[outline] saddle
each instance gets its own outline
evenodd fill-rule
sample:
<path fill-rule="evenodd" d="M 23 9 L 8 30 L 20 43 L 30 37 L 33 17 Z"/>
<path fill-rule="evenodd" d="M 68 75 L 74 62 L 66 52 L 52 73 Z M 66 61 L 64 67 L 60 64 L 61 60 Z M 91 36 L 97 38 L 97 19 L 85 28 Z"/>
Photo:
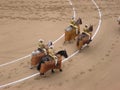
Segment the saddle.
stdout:
<path fill-rule="evenodd" d="M 65 30 L 68 31 L 70 31 L 74 28 L 72 26 L 68 26 Z"/>

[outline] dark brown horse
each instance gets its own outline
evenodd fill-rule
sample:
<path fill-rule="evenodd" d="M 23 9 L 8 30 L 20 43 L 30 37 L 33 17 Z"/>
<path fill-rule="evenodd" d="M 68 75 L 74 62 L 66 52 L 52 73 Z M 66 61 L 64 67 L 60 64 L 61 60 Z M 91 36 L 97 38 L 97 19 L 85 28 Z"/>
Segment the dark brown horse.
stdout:
<path fill-rule="evenodd" d="M 68 41 L 69 43 L 71 40 L 75 40 L 75 38 L 80 32 L 80 24 L 82 24 L 82 22 L 81 18 L 77 18 L 79 19 L 75 22 L 75 26 L 79 27 L 78 28 L 77 31 L 75 27 L 71 26 L 71 25 L 66 28 L 65 31 L 65 38 L 64 43 Z"/>
<path fill-rule="evenodd" d="M 79 51 L 80 50 L 81 50 L 83 46 L 83 45 L 87 44 L 88 45 L 91 41 L 91 37 L 90 36 L 83 32 L 84 33 L 79 34 L 77 38 L 77 42 L 76 45 Z M 90 25 L 89 30 L 89 32 L 92 32 L 93 30 L 93 25 Z"/>
<path fill-rule="evenodd" d="M 45 75 L 43 74 L 49 70 L 52 70 L 53 73 L 55 71 L 52 69 L 60 69 L 58 70 L 62 71 L 61 64 L 62 66 L 62 57 L 63 55 L 66 59 L 68 56 L 66 50 L 62 50 L 56 53 L 57 59 L 58 60 L 56 66 L 55 64 L 55 60 L 52 59 L 54 58 L 52 58 L 48 55 L 45 56 L 41 58 L 41 61 L 40 61 L 38 66 L 37 69 L 38 70 L 40 71 L 40 75 Z"/>

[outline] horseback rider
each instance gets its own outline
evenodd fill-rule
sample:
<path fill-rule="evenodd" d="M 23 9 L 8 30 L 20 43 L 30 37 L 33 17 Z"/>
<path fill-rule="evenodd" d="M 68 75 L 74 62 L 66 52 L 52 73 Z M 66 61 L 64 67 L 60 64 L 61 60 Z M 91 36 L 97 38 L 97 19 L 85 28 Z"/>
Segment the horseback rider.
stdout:
<path fill-rule="evenodd" d="M 38 48 L 42 48 L 41 49 L 45 48 L 44 40 L 43 39 L 39 39 L 38 46 Z"/>
<path fill-rule="evenodd" d="M 38 50 L 43 50 L 46 55 L 47 53 L 45 46 L 44 41 L 43 39 L 39 39 L 38 46 Z"/>
<path fill-rule="evenodd" d="M 89 27 L 86 23 L 85 26 L 83 29 L 82 35 L 83 34 L 85 34 L 89 36 L 89 42 L 88 43 L 93 40 L 91 40 L 92 36 L 92 31 L 89 30 Z"/>
<path fill-rule="evenodd" d="M 70 23 L 71 24 L 69 25 L 74 27 L 75 23 L 75 18 L 72 16 Z"/>
<path fill-rule="evenodd" d="M 55 56 L 55 51 L 53 47 L 53 45 L 49 47 L 48 50 L 48 55 L 52 57 L 55 61 L 55 65 L 57 65 L 57 61 L 58 61 L 56 54 Z"/>
<path fill-rule="evenodd" d="M 83 33 L 87 34 L 91 39 L 92 35 L 93 34 L 89 31 L 89 27 L 86 23 L 85 28 L 83 28 Z"/>
<path fill-rule="evenodd" d="M 76 33 L 78 33 L 78 25 L 77 27 L 75 23 L 75 19 L 72 15 L 72 18 L 70 22 L 70 26 L 75 28 L 76 29 Z"/>

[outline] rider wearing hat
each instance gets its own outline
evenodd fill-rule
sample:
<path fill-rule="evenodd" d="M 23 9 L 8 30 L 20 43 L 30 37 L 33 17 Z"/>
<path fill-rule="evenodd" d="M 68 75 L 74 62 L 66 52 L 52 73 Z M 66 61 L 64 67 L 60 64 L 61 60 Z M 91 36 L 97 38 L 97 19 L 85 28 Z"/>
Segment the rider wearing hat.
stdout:
<path fill-rule="evenodd" d="M 45 48 L 44 40 L 43 39 L 39 39 L 38 46 L 38 48 L 42 49 Z"/>
<path fill-rule="evenodd" d="M 42 50 L 45 54 L 46 55 L 47 55 L 47 51 L 45 46 L 44 41 L 43 39 L 39 39 L 38 46 L 38 50 L 41 51 Z"/>
<path fill-rule="evenodd" d="M 76 18 L 72 17 L 70 23 L 70 25 L 74 27 L 75 23 L 75 19 Z"/>
<path fill-rule="evenodd" d="M 70 22 L 70 26 L 74 27 L 76 30 L 78 30 L 78 26 L 75 25 L 75 19 L 72 15 L 72 18 Z M 77 32 L 77 31 L 76 31 L 76 32 Z"/>
<path fill-rule="evenodd" d="M 89 30 L 89 26 L 86 24 L 85 23 L 85 28 L 83 28 L 83 33 L 87 34 L 91 39 L 91 37 L 92 34 Z"/>
<path fill-rule="evenodd" d="M 55 65 L 57 65 L 57 60 L 58 62 L 57 55 L 56 57 L 54 49 L 53 45 L 49 47 L 48 50 L 48 55 L 50 55 L 55 61 Z"/>
<path fill-rule="evenodd" d="M 54 57 L 55 53 L 54 48 L 53 50 L 53 46 L 50 46 L 48 49 L 48 55 L 51 55 L 49 56 Z"/>
<path fill-rule="evenodd" d="M 83 34 L 85 34 L 89 36 L 89 42 L 88 43 L 93 40 L 91 40 L 92 35 L 92 31 L 89 30 L 89 26 L 86 24 L 85 23 L 85 28 L 83 28 Z"/>

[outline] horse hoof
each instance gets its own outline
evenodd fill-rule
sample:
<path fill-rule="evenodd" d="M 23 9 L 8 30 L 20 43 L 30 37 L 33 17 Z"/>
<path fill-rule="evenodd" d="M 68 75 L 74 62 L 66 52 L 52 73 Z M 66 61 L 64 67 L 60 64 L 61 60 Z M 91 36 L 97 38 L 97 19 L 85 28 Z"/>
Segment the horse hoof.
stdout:
<path fill-rule="evenodd" d="M 29 69 L 34 69 L 32 67 Z"/>
<path fill-rule="evenodd" d="M 63 42 L 63 45 L 66 45 L 66 42 Z"/>
<path fill-rule="evenodd" d="M 60 69 L 60 73 L 61 72 L 64 70 Z"/>
<path fill-rule="evenodd" d="M 33 69 L 33 67 L 30 67 L 30 69 Z"/>
<path fill-rule="evenodd" d="M 55 71 L 53 70 L 50 71 L 53 73 L 55 73 Z"/>
<path fill-rule="evenodd" d="M 44 73 L 40 73 L 40 75 L 44 75 Z"/>

